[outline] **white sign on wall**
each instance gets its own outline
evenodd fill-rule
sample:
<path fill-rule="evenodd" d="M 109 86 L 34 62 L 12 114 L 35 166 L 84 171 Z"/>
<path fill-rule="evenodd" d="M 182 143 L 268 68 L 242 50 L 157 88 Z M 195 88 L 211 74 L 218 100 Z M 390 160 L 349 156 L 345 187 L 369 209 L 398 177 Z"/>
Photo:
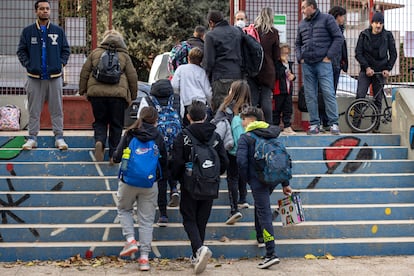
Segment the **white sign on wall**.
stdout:
<path fill-rule="evenodd" d="M 287 28 L 286 26 L 287 18 L 286 14 L 275 14 L 274 17 L 274 27 L 279 31 L 279 35 L 280 43 L 287 43 Z"/>

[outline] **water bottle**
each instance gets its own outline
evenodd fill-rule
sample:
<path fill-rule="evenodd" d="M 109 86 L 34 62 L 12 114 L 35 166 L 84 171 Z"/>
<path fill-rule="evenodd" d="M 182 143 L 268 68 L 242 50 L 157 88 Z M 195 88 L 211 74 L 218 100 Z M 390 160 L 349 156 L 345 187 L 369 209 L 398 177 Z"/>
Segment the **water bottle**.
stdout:
<path fill-rule="evenodd" d="M 131 151 L 129 147 L 128 147 L 123 150 L 123 151 L 122 159 L 121 168 L 122 171 L 126 171 L 128 166 L 128 162 L 130 158 L 130 155 Z"/>
<path fill-rule="evenodd" d="M 185 163 L 185 171 L 186 175 L 191 176 L 192 176 L 193 163 L 192 162 L 189 162 Z"/>

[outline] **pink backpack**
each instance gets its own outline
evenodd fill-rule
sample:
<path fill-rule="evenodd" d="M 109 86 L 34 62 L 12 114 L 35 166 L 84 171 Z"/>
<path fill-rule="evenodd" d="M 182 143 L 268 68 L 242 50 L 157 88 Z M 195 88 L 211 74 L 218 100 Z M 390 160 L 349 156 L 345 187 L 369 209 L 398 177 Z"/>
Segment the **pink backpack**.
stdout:
<path fill-rule="evenodd" d="M 1 106 L 0 109 L 0 130 L 20 130 L 20 108 L 14 105 L 7 105 L 5 106 Z"/>
<path fill-rule="evenodd" d="M 247 27 L 243 28 L 243 31 L 248 34 L 255 38 L 258 42 L 260 42 L 260 38 L 259 34 L 257 30 L 254 26 L 254 24 L 251 24 Z"/>

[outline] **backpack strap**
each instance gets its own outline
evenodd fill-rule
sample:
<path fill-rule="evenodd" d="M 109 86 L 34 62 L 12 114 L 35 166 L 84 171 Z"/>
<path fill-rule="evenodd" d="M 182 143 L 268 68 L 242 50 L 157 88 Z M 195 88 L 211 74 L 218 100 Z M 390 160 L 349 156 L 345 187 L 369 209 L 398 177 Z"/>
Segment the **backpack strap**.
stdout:
<path fill-rule="evenodd" d="M 162 109 L 160 104 L 156 97 L 152 96 L 154 95 L 149 95 L 149 97 L 154 106 L 158 112 L 161 112 Z"/>

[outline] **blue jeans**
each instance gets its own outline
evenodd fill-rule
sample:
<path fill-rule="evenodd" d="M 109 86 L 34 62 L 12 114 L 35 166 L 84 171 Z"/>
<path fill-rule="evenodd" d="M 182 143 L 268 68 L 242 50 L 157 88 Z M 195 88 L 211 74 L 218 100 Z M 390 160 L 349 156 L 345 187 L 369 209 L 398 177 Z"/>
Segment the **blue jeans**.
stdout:
<path fill-rule="evenodd" d="M 310 118 L 310 125 L 320 125 L 318 106 L 318 83 L 321 89 L 325 105 L 325 110 L 328 121 L 328 125 L 338 124 L 338 108 L 334 89 L 332 64 L 325 62 L 320 62 L 312 64 L 302 64 L 302 71 L 304 78 L 305 98 Z"/>

